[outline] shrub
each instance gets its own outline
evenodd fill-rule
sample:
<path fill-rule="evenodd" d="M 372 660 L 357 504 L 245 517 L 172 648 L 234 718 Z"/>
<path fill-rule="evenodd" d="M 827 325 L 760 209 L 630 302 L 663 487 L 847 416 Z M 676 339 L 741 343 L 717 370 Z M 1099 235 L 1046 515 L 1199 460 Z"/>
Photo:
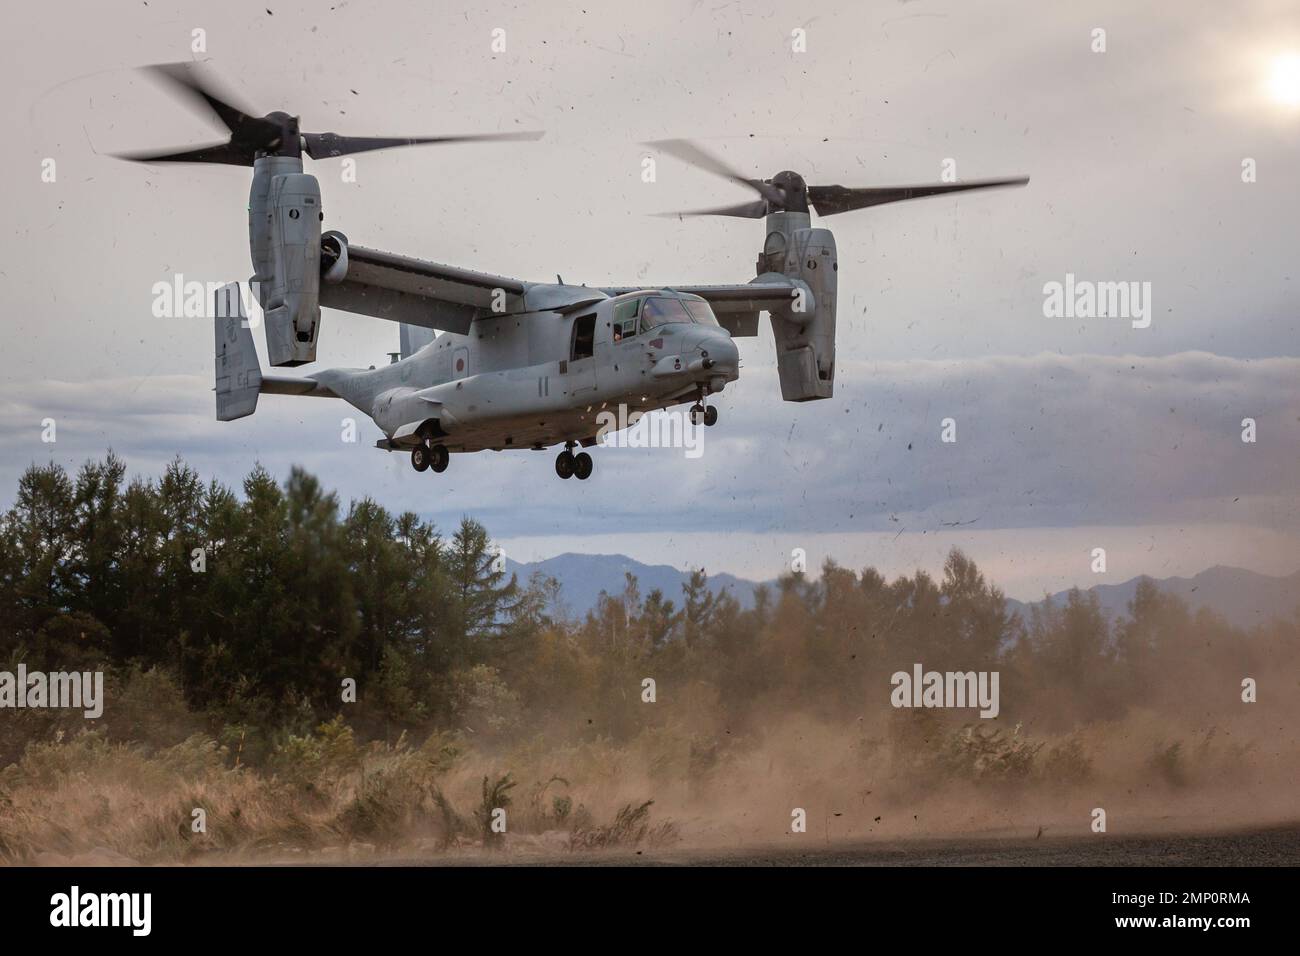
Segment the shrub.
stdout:
<path fill-rule="evenodd" d="M 587 824 L 575 829 L 571 835 L 569 845 L 570 850 L 580 850 L 603 849 L 622 846 L 635 847 L 645 843 L 652 847 L 668 845 L 679 840 L 679 830 L 675 823 L 668 820 L 652 826 L 649 821 L 650 809 L 654 801 L 648 800 L 639 805 L 627 804 L 620 809 L 611 823 L 604 826 L 594 826 Z"/>
<path fill-rule="evenodd" d="M 1049 749 L 1041 769 L 1042 776 L 1047 782 L 1066 785 L 1074 785 L 1085 782 L 1091 778 L 1093 773 L 1092 761 L 1086 753 L 1080 740 L 1074 735 Z"/>
<path fill-rule="evenodd" d="M 509 793 L 517 784 L 508 773 L 489 784 L 489 776 L 484 776 L 482 782 L 482 799 L 475 816 L 485 848 L 500 848 L 503 844 L 504 834 L 493 829 L 494 815 L 496 810 L 506 810 L 511 804 Z"/>

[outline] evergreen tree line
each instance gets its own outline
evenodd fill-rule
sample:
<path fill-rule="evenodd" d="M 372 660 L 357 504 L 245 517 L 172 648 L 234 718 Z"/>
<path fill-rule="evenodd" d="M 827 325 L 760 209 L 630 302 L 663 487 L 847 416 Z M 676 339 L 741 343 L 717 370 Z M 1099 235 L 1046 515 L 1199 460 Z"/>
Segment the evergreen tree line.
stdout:
<path fill-rule="evenodd" d="M 827 561 L 816 581 L 792 573 L 757 591 L 752 608 L 710 592 L 704 571 L 694 572 L 680 594 L 642 593 L 635 578 L 579 619 L 568 614 L 556 583 L 539 576 L 522 583 L 501 572 L 486 528 L 466 517 L 449 537 L 411 511 L 396 516 L 369 497 L 344 506 L 315 477 L 295 468 L 281 487 L 260 465 L 244 479 L 240 495 L 176 459 L 158 479 L 127 478 L 124 462 L 111 454 L 70 474 L 59 464 L 28 467 L 0 524 L 0 670 L 105 670 L 110 676 L 103 726 L 126 740 L 204 728 L 253 761 L 289 732 L 301 732 L 340 714 L 363 737 L 392 739 L 400 733 L 461 732 L 486 748 L 542 733 L 561 740 L 603 736 L 620 741 L 667 720 L 687 723 L 702 735 L 738 734 L 794 711 L 837 722 L 887 715 L 891 674 L 920 662 L 927 670 L 1000 670 L 1002 721 L 1033 721 L 1053 732 L 1120 716 L 1135 706 L 1186 714 L 1235 703 L 1242 678 L 1296 671 L 1300 620 L 1276 621 L 1246 633 L 1143 582 L 1125 617 L 1110 623 L 1092 594 L 1074 590 L 1062 604 L 1036 607 L 1028 619 L 1009 612 L 1004 596 L 960 550 L 950 553 L 940 579 L 921 571 L 889 581 L 870 567 L 858 573 Z M 16 760 L 27 740 L 69 727 L 69 715 L 26 713 L 0 736 L 0 764 Z M 655 682 L 656 707 L 645 706 L 645 679 Z M 356 703 L 342 699 L 347 679 L 356 682 Z"/>

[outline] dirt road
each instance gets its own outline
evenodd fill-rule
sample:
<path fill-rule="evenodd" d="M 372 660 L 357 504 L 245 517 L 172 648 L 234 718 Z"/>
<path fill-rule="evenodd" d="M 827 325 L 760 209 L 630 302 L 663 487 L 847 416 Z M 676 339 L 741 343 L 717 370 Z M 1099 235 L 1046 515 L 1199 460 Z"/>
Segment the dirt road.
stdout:
<path fill-rule="evenodd" d="M 461 855 L 420 858 L 402 858 L 385 861 L 390 865 L 440 866 L 495 865 L 629 866 L 998 866 L 1300 866 L 1300 823 L 1267 828 L 1195 834 L 1162 834 L 1146 836 L 1093 835 L 1060 837 L 1001 837 L 993 833 L 961 838 L 891 840 L 717 849 L 685 849 L 567 853 L 508 853 L 489 857 Z"/>

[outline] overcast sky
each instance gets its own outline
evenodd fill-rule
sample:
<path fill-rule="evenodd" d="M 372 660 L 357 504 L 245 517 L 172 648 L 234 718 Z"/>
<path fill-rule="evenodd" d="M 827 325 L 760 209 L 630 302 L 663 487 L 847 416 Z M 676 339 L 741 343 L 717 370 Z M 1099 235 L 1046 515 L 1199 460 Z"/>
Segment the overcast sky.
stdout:
<path fill-rule="evenodd" d="M 1300 368 L 1296 290 L 1300 110 L 1275 83 L 1278 58 L 1300 54 L 1300 8 L 1285 2 L 1197 3 L 888 2 L 591 4 L 279 3 L 175 4 L 151 2 L 30 5 L 6 12 L 4 214 L 0 270 L 6 332 L 0 389 L 0 502 L 32 460 L 76 465 L 112 446 L 135 472 L 155 473 L 175 454 L 232 483 L 259 460 L 280 475 L 300 462 L 348 498 L 368 494 L 451 525 L 464 513 L 479 517 L 520 561 L 566 551 L 602 551 L 765 578 L 780 572 L 792 547 L 893 573 L 939 565 L 947 547 L 962 545 L 1015 597 L 1148 574 L 1190 574 L 1222 562 L 1280 574 L 1300 569 Z M 745 200 L 740 189 L 661 156 L 654 184 L 640 180 L 645 140 L 690 136 L 754 176 L 795 168 L 814 184 L 881 185 L 937 180 L 948 158 L 961 178 L 1031 174 L 1030 187 L 893 205 L 831 218 L 841 256 L 837 383 L 833 400 L 797 405 L 780 402 L 769 330 L 742 344 L 742 380 L 717 400 L 722 416 L 697 460 L 677 450 L 600 449 L 593 481 L 559 482 L 549 452 L 459 455 L 435 478 L 371 447 L 380 432 L 363 420 L 358 444 L 340 441 L 341 403 L 265 396 L 255 417 L 221 424 L 212 420 L 212 331 L 203 320 L 152 317 L 153 283 L 175 276 L 218 282 L 248 277 L 246 168 L 132 166 L 107 153 L 215 141 L 220 132 L 129 69 L 140 64 L 201 58 L 254 108 L 300 113 L 306 130 L 393 136 L 545 128 L 542 142 L 401 150 L 358 157 L 358 182 L 342 182 L 337 161 L 308 165 L 321 179 L 327 224 L 361 244 L 528 279 L 617 284 L 747 281 L 764 232 L 756 221 L 656 219 L 649 213 Z M 1151 282 L 1152 320 L 1045 318 L 1043 286 L 1070 273 L 1084 280 Z M 395 325 L 327 311 L 320 349 L 322 365 L 370 365 L 397 346 Z M 1091 548 L 1108 548 L 1108 573 L 1091 573 Z M 58 442 L 41 443 L 44 417 L 58 420 Z M 1257 419 L 1258 442 L 1240 441 L 1245 417 Z M 955 419 L 957 442 L 940 442 L 942 419 Z M 43 159 L 56 160 L 57 181 L 41 182 Z M 492 53 L 492 29 L 505 29 L 506 52 Z M 807 52 L 790 49 L 793 29 L 806 30 Z M 191 52 L 193 30 L 205 30 L 206 53 Z M 1106 29 L 1106 52 L 1093 52 L 1095 28 Z M 1258 181 L 1241 181 L 1249 158 Z"/>

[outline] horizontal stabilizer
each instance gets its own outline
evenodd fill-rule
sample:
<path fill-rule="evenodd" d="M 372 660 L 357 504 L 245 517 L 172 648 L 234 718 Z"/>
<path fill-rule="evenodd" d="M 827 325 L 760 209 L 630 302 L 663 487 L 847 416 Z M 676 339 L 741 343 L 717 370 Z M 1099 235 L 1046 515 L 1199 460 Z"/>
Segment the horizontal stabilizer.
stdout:
<path fill-rule="evenodd" d="M 310 378 L 298 378 L 283 376 L 262 376 L 260 391 L 265 394 L 274 394 L 334 398 L 340 397 L 333 390 Z"/>

